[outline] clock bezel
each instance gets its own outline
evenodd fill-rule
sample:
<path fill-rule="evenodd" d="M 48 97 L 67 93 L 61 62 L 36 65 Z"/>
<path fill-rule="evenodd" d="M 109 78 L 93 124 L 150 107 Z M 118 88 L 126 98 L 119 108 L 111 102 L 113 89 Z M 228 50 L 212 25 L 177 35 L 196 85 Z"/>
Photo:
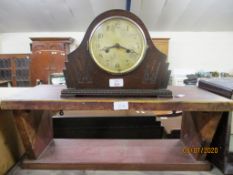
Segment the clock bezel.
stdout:
<path fill-rule="evenodd" d="M 148 48 L 147 41 L 146 37 L 144 32 L 138 23 L 131 19 L 127 17 L 123 16 L 110 16 L 112 17 L 108 17 L 102 20 L 95 26 L 91 32 L 88 42 L 88 49 L 92 59 L 98 66 L 98 67 L 102 69 L 102 70 L 114 75 L 120 75 L 125 74 L 131 72 L 137 68 L 143 60 L 146 54 L 147 48 Z M 143 41 L 143 48 L 140 57 L 134 65 L 129 68 L 124 70 L 124 71 L 119 72 L 118 70 L 117 72 L 106 68 L 106 67 L 99 63 L 98 59 L 94 56 L 93 50 L 91 46 L 91 41 L 93 37 L 94 34 L 99 27 L 101 25 L 105 22 L 113 19 L 120 19 L 125 20 L 132 23 L 133 25 L 137 27 L 142 35 Z"/>

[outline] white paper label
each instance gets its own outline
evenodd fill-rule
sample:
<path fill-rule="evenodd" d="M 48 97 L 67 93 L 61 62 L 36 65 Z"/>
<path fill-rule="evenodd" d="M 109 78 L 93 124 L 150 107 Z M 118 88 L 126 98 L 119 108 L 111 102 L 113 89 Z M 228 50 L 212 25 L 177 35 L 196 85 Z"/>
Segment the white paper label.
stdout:
<path fill-rule="evenodd" d="M 123 87 L 124 86 L 124 82 L 123 79 L 109 79 L 109 86 L 112 87 Z"/>
<path fill-rule="evenodd" d="M 128 110 L 129 108 L 128 102 L 126 101 L 122 101 L 124 102 L 114 102 L 113 106 L 114 110 Z"/>

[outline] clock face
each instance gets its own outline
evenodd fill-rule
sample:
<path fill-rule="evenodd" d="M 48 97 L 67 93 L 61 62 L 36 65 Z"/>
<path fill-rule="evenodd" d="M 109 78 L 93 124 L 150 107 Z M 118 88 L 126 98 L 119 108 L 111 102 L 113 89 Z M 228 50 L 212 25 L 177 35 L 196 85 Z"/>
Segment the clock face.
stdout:
<path fill-rule="evenodd" d="M 89 50 L 92 57 L 96 64 L 102 69 L 110 73 L 115 74 L 120 74 L 127 73 L 133 70 L 140 64 L 144 57 L 146 50 L 147 46 L 146 39 L 142 30 L 135 22 L 125 17 L 114 16 L 101 21 L 93 30 L 89 40 Z"/>

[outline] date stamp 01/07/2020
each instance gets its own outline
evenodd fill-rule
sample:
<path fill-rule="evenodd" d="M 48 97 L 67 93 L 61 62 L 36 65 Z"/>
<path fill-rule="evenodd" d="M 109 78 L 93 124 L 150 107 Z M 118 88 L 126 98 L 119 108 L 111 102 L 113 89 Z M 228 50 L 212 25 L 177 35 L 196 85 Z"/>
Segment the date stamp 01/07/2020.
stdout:
<path fill-rule="evenodd" d="M 218 154 L 219 152 L 219 148 L 217 147 L 187 147 L 183 148 L 183 153 L 190 154 Z"/>

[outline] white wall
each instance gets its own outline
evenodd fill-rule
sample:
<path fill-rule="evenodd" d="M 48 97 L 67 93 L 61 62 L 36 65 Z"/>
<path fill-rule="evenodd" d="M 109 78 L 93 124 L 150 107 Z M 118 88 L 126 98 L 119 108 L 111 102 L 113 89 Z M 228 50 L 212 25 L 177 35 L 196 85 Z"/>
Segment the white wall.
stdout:
<path fill-rule="evenodd" d="M 170 68 L 173 72 L 173 74 L 184 74 L 202 70 L 205 71 L 223 71 L 233 73 L 233 32 L 150 32 L 152 38 L 153 37 L 162 38 L 160 37 L 170 38 L 169 54 L 168 59 L 170 63 Z M 83 32 L 74 32 L 52 33 L 46 32 L 48 33 L 8 33 L 0 34 L 0 53 L 30 53 L 30 49 L 29 45 L 30 41 L 30 37 L 71 37 L 75 39 L 75 43 L 71 46 L 71 50 L 75 49 L 78 46 L 82 39 L 84 34 Z"/>
<path fill-rule="evenodd" d="M 40 32 L 36 33 L 4 33 L 0 34 L 0 54 L 6 53 L 4 54 L 11 53 L 30 53 L 30 45 L 31 41 L 30 38 L 33 37 L 71 37 L 75 40 L 73 44 L 71 46 L 71 50 L 74 50 L 80 43 L 81 42 L 84 35 L 84 32 Z"/>

